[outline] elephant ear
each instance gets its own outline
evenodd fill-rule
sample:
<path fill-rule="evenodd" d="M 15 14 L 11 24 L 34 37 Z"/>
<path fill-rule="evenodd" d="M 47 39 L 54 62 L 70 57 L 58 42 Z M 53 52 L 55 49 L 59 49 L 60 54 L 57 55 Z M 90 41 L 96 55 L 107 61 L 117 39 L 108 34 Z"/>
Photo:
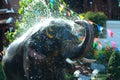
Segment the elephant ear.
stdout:
<path fill-rule="evenodd" d="M 81 58 L 83 56 L 91 49 L 94 38 L 94 35 L 93 26 L 86 21 L 82 20 L 75 20 L 75 23 L 84 27 L 85 29 L 85 39 L 81 42 L 82 43 L 78 45 L 80 48 L 80 53 L 79 53 Z"/>

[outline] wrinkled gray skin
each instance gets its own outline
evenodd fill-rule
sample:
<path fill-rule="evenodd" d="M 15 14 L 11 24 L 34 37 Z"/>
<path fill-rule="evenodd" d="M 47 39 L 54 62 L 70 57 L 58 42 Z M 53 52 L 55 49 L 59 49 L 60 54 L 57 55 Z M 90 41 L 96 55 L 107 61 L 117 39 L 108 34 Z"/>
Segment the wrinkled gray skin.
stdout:
<path fill-rule="evenodd" d="M 83 26 L 84 28 L 85 26 L 86 33 L 85 31 L 86 36 L 85 39 L 81 45 L 79 44 L 77 36 L 72 33 L 72 30 L 70 24 L 62 20 L 51 20 L 49 24 L 47 26 L 43 25 L 47 23 L 40 24 L 39 26 L 40 28 L 37 27 L 37 30 L 35 27 L 31 28 L 28 32 L 21 37 L 16 40 L 8 47 L 6 52 L 4 56 L 2 61 L 4 73 L 6 78 L 6 80 L 65 80 L 64 76 L 64 72 L 63 69 L 66 68 L 70 69 L 70 65 L 65 62 L 65 59 L 68 58 L 74 59 L 80 57 L 81 57 L 86 53 L 88 52 L 91 47 L 91 46 L 93 39 L 93 35 L 92 26 L 88 23 L 85 21 L 75 21 L 75 23 Z"/>

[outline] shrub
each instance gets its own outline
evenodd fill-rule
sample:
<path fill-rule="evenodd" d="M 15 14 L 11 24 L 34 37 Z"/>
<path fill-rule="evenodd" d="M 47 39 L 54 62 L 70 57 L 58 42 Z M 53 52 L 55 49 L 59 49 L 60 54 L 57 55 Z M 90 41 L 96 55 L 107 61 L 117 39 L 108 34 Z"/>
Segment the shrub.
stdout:
<path fill-rule="evenodd" d="M 106 67 L 109 61 L 109 59 L 111 55 L 113 52 L 112 48 L 109 48 L 109 50 L 106 50 L 106 47 L 104 47 L 101 49 L 93 48 L 95 49 L 92 48 L 88 54 L 88 57 L 91 58 L 98 60 L 96 61 L 103 64 L 104 64 Z"/>
<path fill-rule="evenodd" d="M 84 16 L 85 21 L 86 20 L 89 20 L 95 23 L 94 25 L 94 29 L 95 33 L 94 32 L 95 37 L 99 37 L 98 36 L 101 38 L 106 37 L 105 34 L 106 36 L 106 25 L 105 27 L 106 23 L 107 17 L 103 12 L 95 12 L 97 13 L 93 12 L 88 11 L 88 12 L 80 14 L 80 15 Z M 104 27 L 105 30 L 104 30 L 103 34 L 99 34 L 98 31 L 97 25 L 99 25 L 103 27 Z"/>
<path fill-rule="evenodd" d="M 97 13 L 93 12 L 89 12 L 85 13 L 85 17 L 84 15 L 85 19 L 88 19 L 92 21 L 97 24 L 102 26 L 105 27 L 105 23 L 107 19 L 107 16 L 102 12 L 95 12 Z"/>
<path fill-rule="evenodd" d="M 112 80 L 119 80 L 120 78 L 120 61 L 119 63 L 120 59 L 120 53 L 118 52 L 116 52 L 114 51 L 111 56 L 108 63 L 108 73 L 111 74 L 110 77 Z"/>

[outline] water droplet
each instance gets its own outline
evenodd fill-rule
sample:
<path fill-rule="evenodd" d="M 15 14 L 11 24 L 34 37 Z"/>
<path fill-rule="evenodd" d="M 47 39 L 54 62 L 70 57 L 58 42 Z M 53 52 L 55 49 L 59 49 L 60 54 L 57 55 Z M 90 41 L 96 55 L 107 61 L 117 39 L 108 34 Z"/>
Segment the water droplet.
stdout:
<path fill-rule="evenodd" d="M 25 58 L 28 59 L 28 57 Z"/>
<path fill-rule="evenodd" d="M 36 56 L 36 53 L 34 53 L 34 56 Z"/>
<path fill-rule="evenodd" d="M 37 60 L 37 57 L 34 58 Z"/>
<path fill-rule="evenodd" d="M 32 75 L 30 78 L 31 79 L 33 79 Z"/>

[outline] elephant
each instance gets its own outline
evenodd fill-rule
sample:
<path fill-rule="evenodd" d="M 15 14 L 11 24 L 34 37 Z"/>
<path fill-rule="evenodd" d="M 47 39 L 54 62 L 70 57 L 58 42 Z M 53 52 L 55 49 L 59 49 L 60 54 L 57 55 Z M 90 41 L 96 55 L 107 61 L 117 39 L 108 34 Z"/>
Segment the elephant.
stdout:
<path fill-rule="evenodd" d="M 77 20 L 73 21 L 60 19 L 49 19 L 51 20 L 40 21 L 42 22 L 38 24 L 33 27 L 31 27 L 28 31 L 11 43 L 5 52 L 5 53 L 2 60 L 2 64 L 5 77 L 5 80 L 65 80 L 64 72 L 64 68 L 71 69 L 71 65 L 66 62 L 65 59 L 67 58 L 74 59 L 81 58 L 90 50 L 94 37 L 93 26 L 88 23 L 87 21 L 81 20 Z M 78 37 L 74 32 L 76 30 L 74 29 L 80 26 L 84 26 L 83 27 L 85 30 L 85 37 L 83 41 L 81 42 L 79 42 Z"/>

